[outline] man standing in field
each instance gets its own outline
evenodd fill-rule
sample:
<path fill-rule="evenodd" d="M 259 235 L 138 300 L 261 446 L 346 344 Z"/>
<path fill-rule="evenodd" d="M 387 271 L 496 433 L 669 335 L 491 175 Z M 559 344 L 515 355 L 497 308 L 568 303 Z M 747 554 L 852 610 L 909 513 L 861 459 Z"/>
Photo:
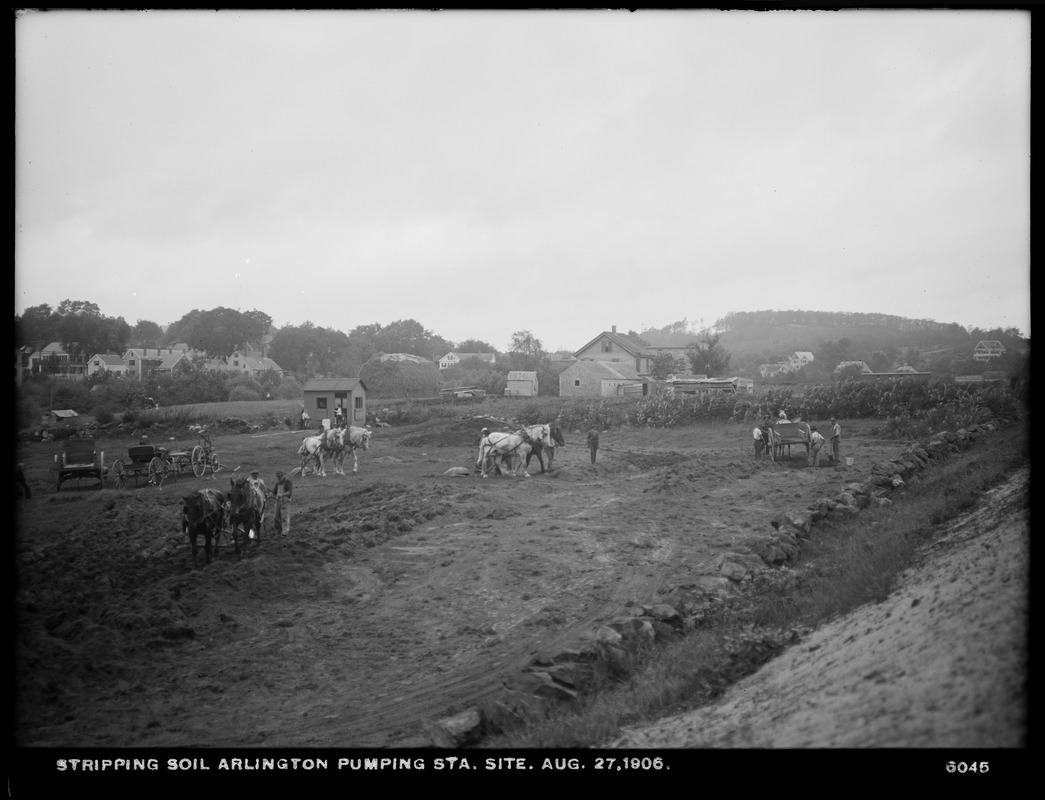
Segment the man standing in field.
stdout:
<path fill-rule="evenodd" d="M 820 434 L 815 426 L 810 428 L 810 445 L 809 466 L 815 467 L 819 467 L 820 463 L 820 455 L 821 449 L 826 439 Z"/>
<path fill-rule="evenodd" d="M 835 417 L 831 417 L 832 432 L 830 440 L 832 451 L 830 458 L 833 463 L 840 463 L 840 450 L 841 428 Z"/>
<path fill-rule="evenodd" d="M 274 524 L 276 536 L 289 534 L 290 524 L 289 506 L 292 494 L 292 481 L 287 478 L 282 470 L 277 470 L 273 493 L 275 497 L 275 505 Z"/>
<path fill-rule="evenodd" d="M 599 434 L 596 428 L 591 428 L 587 434 L 587 442 L 590 452 L 590 458 L 592 466 L 595 468 L 597 452 L 599 444 Z"/>
<path fill-rule="evenodd" d="M 753 430 L 753 435 L 755 458 L 758 459 L 762 457 L 765 449 L 765 441 L 761 425 L 757 421 Z"/>

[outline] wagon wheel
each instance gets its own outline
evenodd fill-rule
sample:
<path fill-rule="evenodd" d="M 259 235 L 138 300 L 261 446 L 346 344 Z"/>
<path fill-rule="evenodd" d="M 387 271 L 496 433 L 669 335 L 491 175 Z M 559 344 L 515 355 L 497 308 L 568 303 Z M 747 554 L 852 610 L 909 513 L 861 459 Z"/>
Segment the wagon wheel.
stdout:
<path fill-rule="evenodd" d="M 149 485 L 161 486 L 164 476 L 164 464 L 162 459 L 158 456 L 152 458 L 148 465 L 147 472 Z"/>
<path fill-rule="evenodd" d="M 113 464 L 110 470 L 111 479 L 115 489 L 125 489 L 127 484 L 127 479 L 123 462 L 117 459 Z"/>
<path fill-rule="evenodd" d="M 202 477 L 206 468 L 206 458 L 202 446 L 197 445 L 193 449 L 190 457 L 193 474 L 197 477 Z"/>

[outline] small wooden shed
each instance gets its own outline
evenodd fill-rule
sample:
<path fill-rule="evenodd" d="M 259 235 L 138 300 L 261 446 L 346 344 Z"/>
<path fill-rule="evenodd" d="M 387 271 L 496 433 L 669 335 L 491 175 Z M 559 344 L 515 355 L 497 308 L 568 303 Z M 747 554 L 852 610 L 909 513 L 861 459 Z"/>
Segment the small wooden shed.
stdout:
<path fill-rule="evenodd" d="M 537 373 L 534 371 L 521 371 L 515 370 L 508 373 L 504 392 L 505 396 L 522 396 L 526 397 L 538 395 L 538 384 Z"/>
<path fill-rule="evenodd" d="M 341 407 L 346 420 L 351 424 L 362 427 L 366 422 L 366 386 L 361 380 L 342 378 L 334 379 L 313 379 L 306 382 L 303 388 L 303 403 L 311 419 L 321 423 L 325 419 L 330 421 L 331 426 L 334 422 L 336 408 Z"/>

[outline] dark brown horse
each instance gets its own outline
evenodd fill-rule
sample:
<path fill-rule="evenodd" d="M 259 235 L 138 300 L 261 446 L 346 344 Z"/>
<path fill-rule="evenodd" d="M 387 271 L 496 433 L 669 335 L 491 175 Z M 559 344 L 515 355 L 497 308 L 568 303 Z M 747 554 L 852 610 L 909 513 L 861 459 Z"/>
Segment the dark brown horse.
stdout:
<path fill-rule="evenodd" d="M 216 542 L 216 538 L 224 526 L 225 506 L 225 499 L 222 493 L 212 488 L 194 491 L 183 498 L 183 529 L 190 539 L 194 566 L 197 562 L 198 550 L 198 537 L 202 534 L 204 538 L 205 560 L 208 565 L 212 559 L 212 549 Z"/>
<path fill-rule="evenodd" d="M 552 423 L 545 425 L 529 426 L 524 429 L 533 441 L 532 450 L 526 457 L 526 468 L 534 455 L 538 458 L 542 473 L 546 472 L 543 453 L 548 452 L 548 470 L 552 470 L 556 446 L 565 446 L 566 442 L 561 428 L 558 423 Z M 550 438 L 551 444 L 547 444 Z"/>
<path fill-rule="evenodd" d="M 233 543 L 236 553 L 240 552 L 237 533 L 242 530 L 244 546 L 248 544 L 251 538 L 260 543 L 266 500 L 265 492 L 245 476 L 230 477 L 230 489 L 227 496 L 229 503 L 229 519 Z"/>

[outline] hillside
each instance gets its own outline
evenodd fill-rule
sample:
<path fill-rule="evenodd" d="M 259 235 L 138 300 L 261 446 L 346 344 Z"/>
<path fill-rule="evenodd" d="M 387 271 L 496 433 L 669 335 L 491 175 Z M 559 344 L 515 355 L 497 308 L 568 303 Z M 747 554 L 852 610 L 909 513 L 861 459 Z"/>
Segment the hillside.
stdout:
<path fill-rule="evenodd" d="M 981 339 L 998 339 L 1008 351 L 1003 363 L 995 362 L 989 368 L 1017 371 L 1023 367 L 1021 354 L 1029 349 L 1029 341 L 1015 329 L 986 331 L 966 328 L 957 323 L 942 323 L 926 319 L 915 319 L 883 314 L 813 311 L 767 311 L 732 312 L 716 322 L 711 331 L 719 336 L 719 345 L 731 354 L 731 365 L 739 374 L 751 374 L 760 364 L 780 361 L 796 351 L 808 351 L 835 364 L 842 360 L 878 361 L 877 369 L 888 369 L 899 363 L 908 363 L 915 368 L 941 372 L 980 373 L 985 367 L 971 359 L 973 349 Z M 657 329 L 642 330 L 640 336 L 651 345 L 682 345 L 702 337 L 683 321 Z"/>

